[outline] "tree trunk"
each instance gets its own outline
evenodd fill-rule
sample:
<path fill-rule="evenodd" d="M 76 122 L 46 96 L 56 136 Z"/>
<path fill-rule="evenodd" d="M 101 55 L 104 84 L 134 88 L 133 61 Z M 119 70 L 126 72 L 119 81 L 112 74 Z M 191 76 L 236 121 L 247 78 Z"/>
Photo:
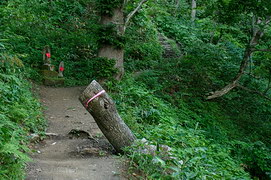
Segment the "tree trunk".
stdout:
<path fill-rule="evenodd" d="M 124 73 L 124 67 L 123 63 L 124 55 L 124 49 L 122 48 L 117 48 L 113 45 L 105 44 L 100 44 L 100 47 L 98 51 L 98 57 L 105 57 L 111 59 L 115 59 L 116 61 L 115 66 L 114 66 L 118 71 L 115 77 L 119 81 L 122 77 Z M 103 25 L 111 24 L 115 24 L 116 26 L 116 30 L 119 35 L 123 35 L 124 33 L 124 20 L 123 9 L 120 7 L 113 10 L 113 16 L 102 16 L 101 18 L 101 22 L 99 22 Z"/>
<path fill-rule="evenodd" d="M 89 99 L 93 97 L 104 89 L 94 80 L 84 91 L 79 98 L 81 102 L 87 110 L 93 117 L 99 127 L 105 136 L 115 149 L 118 152 L 122 152 L 122 148 L 132 145 L 136 139 L 134 135 L 129 128 L 124 122 L 119 115 L 117 111 L 114 103 L 110 96 L 106 93 L 104 93 L 94 99 L 87 105 L 86 104 Z"/>
<path fill-rule="evenodd" d="M 133 11 L 128 14 L 126 20 L 124 18 L 123 7 L 127 2 L 127 0 L 124 0 L 122 6 L 118 7 L 113 10 L 113 14 L 112 16 L 108 15 L 102 15 L 100 24 L 105 25 L 112 24 L 116 25 L 115 30 L 117 31 L 118 35 L 123 36 L 131 18 L 138 12 L 144 3 L 148 1 L 149 0 L 141 0 L 138 4 L 138 5 Z M 115 67 L 118 71 L 115 77 L 115 79 L 120 80 L 124 74 L 124 67 L 123 63 L 124 59 L 124 48 L 117 48 L 113 45 L 107 44 L 100 44 L 100 47 L 98 51 L 98 57 L 103 57 L 116 60 Z"/>
<path fill-rule="evenodd" d="M 196 0 L 192 0 L 191 11 L 191 21 L 194 22 L 196 17 L 196 6 L 197 8 Z"/>

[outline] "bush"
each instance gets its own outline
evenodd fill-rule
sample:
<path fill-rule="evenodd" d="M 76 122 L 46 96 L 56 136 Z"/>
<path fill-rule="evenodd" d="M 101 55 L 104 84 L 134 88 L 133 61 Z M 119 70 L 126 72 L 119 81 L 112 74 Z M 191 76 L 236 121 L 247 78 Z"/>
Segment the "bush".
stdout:
<path fill-rule="evenodd" d="M 122 82 L 117 84 L 115 88 L 110 88 L 114 92 L 113 96 L 122 117 L 139 139 L 145 138 L 157 145 L 167 145 L 173 149 L 172 154 L 177 159 L 166 160 L 159 156 L 159 152 L 155 156 L 140 153 L 132 148 L 128 150 L 129 158 L 138 165 L 136 167 L 146 173 L 149 179 L 204 179 L 249 179 L 249 176 L 240 165 L 241 161 L 233 159 L 230 155 L 230 150 L 229 146 L 219 144 L 207 139 L 206 134 L 201 125 L 202 117 L 188 108 L 186 104 L 179 99 L 179 109 L 177 109 L 170 104 L 156 97 L 152 91 L 147 90 L 144 84 L 139 85 L 132 77 L 126 77 Z"/>
<path fill-rule="evenodd" d="M 45 128 L 45 123 L 41 111 L 40 103 L 35 99 L 31 93 L 31 86 L 27 81 L 23 79 L 23 68 L 18 66 L 22 64 L 19 59 L 6 55 L 1 57 L 0 62 L 0 110 L 0 179 L 23 179 L 25 168 L 25 163 L 30 160 L 26 153 L 30 151 L 27 146 L 30 133 L 42 133 Z M 17 61 L 17 65 L 13 63 Z"/>

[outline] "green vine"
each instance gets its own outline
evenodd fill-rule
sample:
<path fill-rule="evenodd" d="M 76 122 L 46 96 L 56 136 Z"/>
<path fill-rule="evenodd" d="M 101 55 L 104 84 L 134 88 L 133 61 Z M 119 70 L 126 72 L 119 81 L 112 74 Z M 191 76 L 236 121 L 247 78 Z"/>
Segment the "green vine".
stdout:
<path fill-rule="evenodd" d="M 114 59 L 110 59 L 103 57 L 97 57 L 92 59 L 92 63 L 96 65 L 94 66 L 93 67 L 93 76 L 96 78 L 100 79 L 113 77 L 113 76 L 117 71 L 117 70 L 114 66 L 116 61 Z"/>
<path fill-rule="evenodd" d="M 99 14 L 102 15 L 112 16 L 113 14 L 113 9 L 115 9 L 119 7 L 123 4 L 123 0 L 97 0 L 96 3 L 96 8 Z"/>
<path fill-rule="evenodd" d="M 101 44 L 106 44 L 114 46 L 116 48 L 120 49 L 124 47 L 126 40 L 126 38 L 122 35 L 117 34 L 116 25 L 112 24 L 108 24 L 106 25 L 101 25 L 98 29 L 98 33 L 97 31 L 98 38 L 99 36 L 98 42 L 101 46 Z"/>

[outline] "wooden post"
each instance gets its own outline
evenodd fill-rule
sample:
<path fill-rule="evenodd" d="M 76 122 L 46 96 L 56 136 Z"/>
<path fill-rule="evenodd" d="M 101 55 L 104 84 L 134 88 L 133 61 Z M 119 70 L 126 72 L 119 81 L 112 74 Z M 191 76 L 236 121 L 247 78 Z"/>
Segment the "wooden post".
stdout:
<path fill-rule="evenodd" d="M 99 127 L 105 136 L 115 149 L 118 152 L 122 152 L 122 148 L 132 145 L 136 139 L 134 135 L 127 125 L 124 122 L 119 115 L 115 106 L 115 104 L 109 95 L 105 92 L 88 103 L 88 106 L 86 103 L 93 97 L 104 90 L 99 83 L 94 80 L 90 84 L 84 91 L 79 98 L 81 102 L 87 110 L 93 117 Z"/>

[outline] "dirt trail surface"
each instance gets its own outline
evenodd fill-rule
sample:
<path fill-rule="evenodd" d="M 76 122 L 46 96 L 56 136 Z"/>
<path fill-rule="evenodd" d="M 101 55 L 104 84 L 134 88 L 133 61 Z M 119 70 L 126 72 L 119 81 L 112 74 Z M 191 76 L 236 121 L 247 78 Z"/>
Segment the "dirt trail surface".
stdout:
<path fill-rule="evenodd" d="M 40 87 L 41 102 L 46 108 L 44 112 L 45 116 L 48 121 L 48 126 L 47 133 L 54 133 L 49 137 L 37 144 L 33 144 L 33 149 L 37 150 L 32 154 L 33 162 L 29 163 L 27 169 L 28 169 L 27 180 L 113 180 L 126 179 L 123 175 L 124 167 L 118 158 L 113 155 L 113 148 L 104 137 L 98 127 L 91 115 L 86 111 L 77 98 L 84 89 L 83 87 L 63 88 Z"/>

